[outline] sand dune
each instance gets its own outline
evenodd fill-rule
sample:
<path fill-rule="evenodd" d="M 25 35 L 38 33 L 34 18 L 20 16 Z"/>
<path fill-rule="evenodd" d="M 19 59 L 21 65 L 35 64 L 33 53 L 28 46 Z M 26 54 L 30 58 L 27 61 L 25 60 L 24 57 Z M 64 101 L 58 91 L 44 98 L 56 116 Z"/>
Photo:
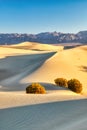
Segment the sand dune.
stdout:
<path fill-rule="evenodd" d="M 48 86 L 49 90 L 47 89 L 46 89 L 47 93 L 42 95 L 43 94 L 27 94 L 23 91 L 19 92 L 21 91 L 11 92 L 12 91 L 8 92 L 10 91 L 6 92 L 0 92 L 0 109 L 7 108 L 15 107 L 18 106 L 22 106 L 29 105 L 29 106 L 33 104 L 40 104 L 52 102 L 58 101 L 56 102 L 68 100 L 84 99 L 86 98 L 86 97 L 79 94 L 73 93 L 73 92 L 66 89 L 65 90 L 57 87 L 54 87 L 54 85 L 50 85 Z M 46 87 L 46 86 L 44 83 L 45 89 Z M 53 86 L 54 88 L 51 87 Z M 52 89 L 54 90 L 51 90 Z"/>
<path fill-rule="evenodd" d="M 36 81 L 36 82 L 38 81 L 38 77 L 39 77 L 39 81 L 44 82 L 44 81 L 53 83 L 55 78 L 59 77 L 63 77 L 68 79 L 75 78 L 79 79 L 82 83 L 84 88 L 84 92 L 87 93 L 87 57 L 86 59 L 87 52 L 86 50 L 87 46 L 83 46 L 81 47 L 74 48 L 72 49 L 66 50 L 59 52 L 57 52 L 54 56 L 53 55 L 50 59 L 46 60 L 46 62 L 32 74 L 25 78 L 22 82 Z M 44 76 L 41 76 L 42 75 Z"/>
<path fill-rule="evenodd" d="M 87 113 L 86 115 L 87 107 L 86 103 L 87 101 L 87 96 L 85 95 L 87 88 L 87 61 L 86 57 L 87 53 L 87 46 L 78 47 L 73 49 L 65 50 L 63 50 L 63 47 L 59 47 L 48 45 L 29 43 L 25 42 L 27 43 L 24 43 L 12 46 L 0 46 L 0 130 L 56 130 L 87 130 L 87 124 L 86 126 L 87 118 Z M 63 77 L 68 79 L 73 78 L 78 78 L 83 84 L 84 91 L 83 95 L 77 94 L 67 89 L 61 88 L 54 85 L 54 79 L 58 77 Z M 40 82 L 46 88 L 47 92 L 47 93 L 43 95 L 41 94 L 35 94 L 37 95 L 31 94 L 26 94 L 25 91 L 26 86 L 27 86 L 32 83 L 30 82 Z M 76 100 L 79 99 L 81 100 Z"/>
<path fill-rule="evenodd" d="M 0 67 L 1 73 L 3 73 L 0 77 L 0 84 L 2 87 L 0 89 L 1 90 L 13 91 L 13 90 L 17 91 L 20 90 L 24 90 L 24 87 L 27 85 L 25 84 L 24 86 L 24 82 L 22 85 L 20 81 L 20 80 L 24 78 L 26 76 L 32 73 L 42 65 L 45 61 L 47 59 L 56 53 L 54 52 L 49 52 L 51 53 L 39 54 L 22 55 L 14 56 L 7 57 L 5 58 L 0 60 Z"/>
<path fill-rule="evenodd" d="M 63 50 L 64 47 L 60 45 L 61 46 L 57 46 L 45 44 L 31 42 L 30 42 L 24 42 L 22 43 L 10 46 L 11 47 L 22 49 L 28 49 L 42 51 L 59 51 Z"/>
<path fill-rule="evenodd" d="M 26 86 L 30 83 L 33 82 L 39 82 L 50 83 L 54 83 L 54 79 L 58 77 L 63 77 L 68 79 L 72 78 L 76 78 L 80 80 L 83 84 L 83 87 L 86 94 L 87 87 L 86 89 L 87 84 L 87 80 L 86 79 L 87 75 L 86 70 L 87 61 L 85 57 L 87 55 L 87 51 L 86 50 L 87 46 L 78 47 L 73 49 L 59 51 L 57 52 L 46 52 L 48 51 L 42 52 L 23 49 L 25 50 L 23 50 L 16 47 L 23 46 L 27 46 L 25 45 L 30 43 L 21 43 L 23 44 L 13 45 L 17 48 L 11 48 L 7 46 L 4 46 L 4 52 L 3 49 L 3 45 L 0 49 L 1 50 L 0 53 L 5 57 L 0 59 L 0 90 L 3 91 L 24 91 Z"/>
<path fill-rule="evenodd" d="M 0 112 L 0 129 L 3 130 L 38 130 L 74 130 L 72 129 L 79 130 L 87 130 L 87 100 L 78 100 L 74 101 L 69 101 L 57 102 L 44 104 L 40 104 L 28 106 L 12 108 L 5 109 L 1 109 Z"/>

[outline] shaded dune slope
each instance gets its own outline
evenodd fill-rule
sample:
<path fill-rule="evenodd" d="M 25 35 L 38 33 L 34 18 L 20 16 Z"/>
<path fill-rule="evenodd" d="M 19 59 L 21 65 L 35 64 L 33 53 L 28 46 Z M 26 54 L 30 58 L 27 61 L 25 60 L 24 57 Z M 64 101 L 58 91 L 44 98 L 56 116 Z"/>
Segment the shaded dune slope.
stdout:
<path fill-rule="evenodd" d="M 0 110 L 0 129 L 3 130 L 23 130 L 64 130 L 62 129 L 67 130 L 86 130 L 87 128 L 87 100 L 78 100 L 74 101 L 66 101 L 60 102 L 48 103 L 35 105 L 20 107 L 13 108 L 3 109 Z M 11 118 L 8 118 L 9 117 Z"/>
<path fill-rule="evenodd" d="M 23 78 L 31 73 L 32 73 L 40 67 L 46 60 L 47 59 L 51 57 L 51 56 L 55 54 L 55 52 L 49 52 L 51 53 L 37 54 L 27 55 L 13 56 L 7 57 L 3 59 L 0 59 L 0 68 L 2 75 L 0 77 L 0 84 L 2 87 L 0 89 L 3 90 L 21 90 L 23 89 L 22 86 L 26 87 L 25 86 L 25 85 L 20 83 L 20 80 L 23 79 Z"/>

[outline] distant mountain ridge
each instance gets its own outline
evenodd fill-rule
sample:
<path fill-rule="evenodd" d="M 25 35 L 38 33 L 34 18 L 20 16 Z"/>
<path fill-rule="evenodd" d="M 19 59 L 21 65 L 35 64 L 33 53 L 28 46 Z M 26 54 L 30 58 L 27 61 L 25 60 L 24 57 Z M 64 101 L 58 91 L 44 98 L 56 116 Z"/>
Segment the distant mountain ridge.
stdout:
<path fill-rule="evenodd" d="M 66 43 L 74 43 L 72 42 L 81 43 L 87 43 L 87 31 L 81 31 L 76 34 L 70 33 L 64 33 L 58 32 L 54 31 L 56 32 L 47 32 L 36 34 L 26 34 L 12 33 L 8 34 L 10 33 L 3 34 L 5 33 L 0 33 L 0 45 L 7 44 L 15 44 L 27 41 L 32 42 L 37 42 L 51 44 Z"/>

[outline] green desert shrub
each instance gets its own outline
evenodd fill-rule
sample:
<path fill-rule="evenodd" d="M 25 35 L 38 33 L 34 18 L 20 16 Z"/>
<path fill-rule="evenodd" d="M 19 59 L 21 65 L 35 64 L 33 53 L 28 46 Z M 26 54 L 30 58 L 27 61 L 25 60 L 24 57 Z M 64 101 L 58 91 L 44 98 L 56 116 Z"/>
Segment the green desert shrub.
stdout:
<path fill-rule="evenodd" d="M 38 83 L 33 83 L 26 88 L 26 93 L 30 93 L 39 94 L 45 94 L 46 92 L 45 88 L 41 85 Z"/>
<path fill-rule="evenodd" d="M 81 93 L 82 89 L 82 85 L 79 80 L 75 79 L 72 79 L 68 81 L 68 88 L 73 91 L 77 93 Z"/>
<path fill-rule="evenodd" d="M 57 86 L 64 87 L 68 87 L 67 80 L 63 78 L 58 78 L 54 80 Z"/>

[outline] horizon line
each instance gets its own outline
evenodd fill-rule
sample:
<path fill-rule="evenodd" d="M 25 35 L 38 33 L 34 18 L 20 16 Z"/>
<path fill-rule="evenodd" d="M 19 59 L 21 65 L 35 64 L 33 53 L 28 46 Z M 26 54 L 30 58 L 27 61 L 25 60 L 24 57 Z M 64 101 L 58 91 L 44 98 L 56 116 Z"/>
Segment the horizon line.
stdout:
<path fill-rule="evenodd" d="M 71 34 L 76 34 L 80 32 L 87 31 L 87 30 L 82 30 L 75 33 L 76 32 L 68 32 L 56 31 L 45 31 L 34 33 L 30 33 L 26 32 L 22 33 L 24 32 L 0 32 L 0 34 L 23 34 L 36 35 L 42 33 L 58 33 Z"/>

